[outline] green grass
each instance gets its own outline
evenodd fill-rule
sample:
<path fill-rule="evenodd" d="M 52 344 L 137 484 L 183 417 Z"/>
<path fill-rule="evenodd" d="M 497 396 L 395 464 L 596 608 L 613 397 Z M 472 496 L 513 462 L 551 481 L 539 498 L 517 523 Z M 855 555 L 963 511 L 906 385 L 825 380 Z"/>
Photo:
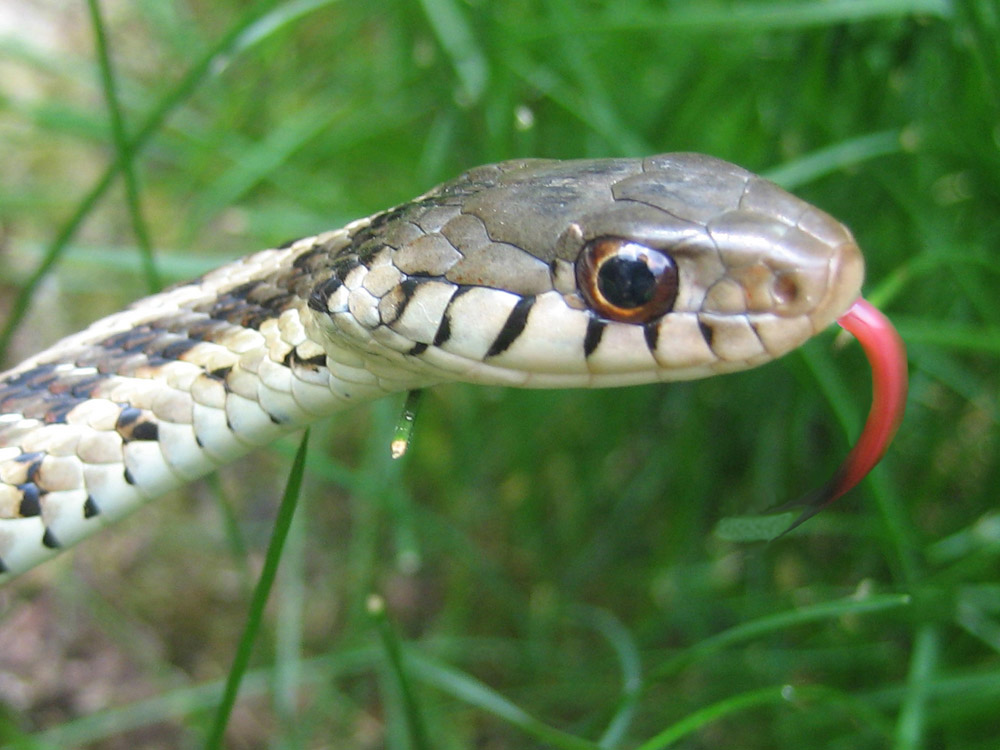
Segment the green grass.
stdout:
<path fill-rule="evenodd" d="M 1000 683 L 1000 535 L 997 403 L 1000 350 L 1000 6 L 993 0 L 819 0 L 784 3 L 384 0 L 372 4 L 325 1 L 149 0 L 101 5 L 106 60 L 92 25 L 94 4 L 80 0 L 61 11 L 19 10 L 19 35 L 0 35 L 0 304 L 8 364 L 141 295 L 151 284 L 175 282 L 249 251 L 329 228 L 411 197 L 475 164 L 519 156 L 580 157 L 702 150 L 770 175 L 851 225 L 868 257 L 867 295 L 895 320 L 909 347 L 912 383 L 906 419 L 889 455 L 863 486 L 785 538 L 766 546 L 733 543 L 713 532 L 723 518 L 755 514 L 823 483 L 856 436 L 868 405 L 868 370 L 856 344 L 838 349 L 832 332 L 762 370 L 692 383 L 597 392 L 533 392 L 451 386 L 425 395 L 407 457 L 395 464 L 387 458 L 403 395 L 313 427 L 298 511 L 290 525 L 274 591 L 264 612 L 247 615 L 298 440 L 291 438 L 151 507 L 4 589 L 0 617 L 0 742 L 15 748 L 205 747 L 243 631 L 261 627 L 226 734 L 226 748 L 465 748 L 995 748 Z M 144 261 L 144 236 L 154 251 L 155 267 Z"/>

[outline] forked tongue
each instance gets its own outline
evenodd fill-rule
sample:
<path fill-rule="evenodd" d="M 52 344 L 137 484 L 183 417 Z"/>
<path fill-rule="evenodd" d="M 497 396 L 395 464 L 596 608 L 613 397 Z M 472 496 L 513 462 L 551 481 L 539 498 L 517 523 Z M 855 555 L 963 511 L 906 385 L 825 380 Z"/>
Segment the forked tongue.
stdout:
<path fill-rule="evenodd" d="M 872 368 L 872 404 L 861 434 L 845 460 L 825 485 L 791 505 L 806 507 L 785 533 L 796 527 L 857 485 L 883 457 L 902 420 L 907 392 L 907 364 L 905 347 L 898 333 L 891 323 L 882 313 L 860 296 L 845 313 L 837 319 L 838 324 L 854 336 L 863 348 Z"/>

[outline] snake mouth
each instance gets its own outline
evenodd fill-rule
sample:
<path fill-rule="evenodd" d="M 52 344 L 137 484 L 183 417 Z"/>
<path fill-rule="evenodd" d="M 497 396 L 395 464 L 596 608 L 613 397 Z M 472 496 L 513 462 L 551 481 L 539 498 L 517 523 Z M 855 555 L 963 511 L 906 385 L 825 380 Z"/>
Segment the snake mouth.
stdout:
<path fill-rule="evenodd" d="M 815 307 L 810 316 L 815 333 L 823 330 L 841 317 L 852 305 L 859 296 L 864 276 L 864 261 L 859 246 L 849 234 L 848 240 L 837 247 L 829 262 L 827 293 Z"/>

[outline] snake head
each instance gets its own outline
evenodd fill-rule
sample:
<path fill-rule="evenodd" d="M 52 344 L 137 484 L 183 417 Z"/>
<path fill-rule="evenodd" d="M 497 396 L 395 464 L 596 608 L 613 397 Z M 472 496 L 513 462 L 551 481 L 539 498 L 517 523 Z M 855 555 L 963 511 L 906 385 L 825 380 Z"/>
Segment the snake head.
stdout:
<path fill-rule="evenodd" d="M 867 351 L 888 350 L 885 363 L 872 356 L 875 381 L 874 406 L 860 441 L 832 480 L 805 501 L 804 519 L 851 488 L 882 456 L 899 422 L 905 400 L 905 356 L 902 347 L 859 299 L 864 260 L 849 230 L 832 217 L 768 181 L 727 162 L 697 154 L 668 154 L 649 158 L 576 161 L 521 160 L 477 168 L 409 203 L 357 225 L 334 258 L 333 271 L 309 298 L 328 346 L 328 364 L 341 378 L 387 391 L 447 380 L 534 387 L 610 386 L 696 378 L 758 366 L 785 354 L 836 321 L 858 334 Z"/>
<path fill-rule="evenodd" d="M 698 154 L 668 154 L 649 158 L 569 161 L 522 160 L 480 167 L 360 226 L 334 260 L 335 271 L 314 308 L 323 313 L 321 325 L 334 350 L 378 347 L 387 366 L 377 376 L 411 372 L 415 382 L 458 379 L 530 387 L 606 386 L 694 378 L 756 366 L 786 353 L 835 321 L 860 294 L 864 259 L 848 230 L 833 218 L 769 182 L 727 162 Z"/>

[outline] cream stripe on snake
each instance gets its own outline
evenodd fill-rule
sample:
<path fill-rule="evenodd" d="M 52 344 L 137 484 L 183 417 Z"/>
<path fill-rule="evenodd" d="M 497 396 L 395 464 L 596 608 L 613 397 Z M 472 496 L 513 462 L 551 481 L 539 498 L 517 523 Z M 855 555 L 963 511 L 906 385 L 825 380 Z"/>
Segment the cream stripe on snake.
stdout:
<path fill-rule="evenodd" d="M 859 294 L 864 262 L 849 232 L 831 217 L 739 167 L 699 154 L 669 154 L 649 158 L 578 161 L 524 160 L 477 168 L 413 201 L 333 231 L 252 255 L 95 323 L 0 376 L 0 564 L 6 577 L 22 572 L 164 492 L 212 471 L 216 466 L 339 409 L 393 392 L 449 381 L 534 387 L 600 387 L 700 377 L 755 366 L 784 354 L 833 322 Z M 599 251 L 616 256 L 590 288 L 588 275 Z M 606 293 L 614 304 L 609 308 L 594 300 Z M 644 307 L 653 293 L 660 308 Z"/>

